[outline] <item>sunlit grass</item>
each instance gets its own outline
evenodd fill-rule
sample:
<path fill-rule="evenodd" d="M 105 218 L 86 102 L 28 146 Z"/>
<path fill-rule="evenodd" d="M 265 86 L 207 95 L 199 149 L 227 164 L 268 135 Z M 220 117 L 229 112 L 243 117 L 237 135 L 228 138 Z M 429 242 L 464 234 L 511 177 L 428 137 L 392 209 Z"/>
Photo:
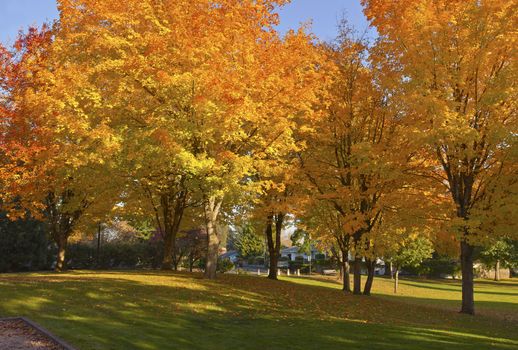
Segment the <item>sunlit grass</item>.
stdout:
<path fill-rule="evenodd" d="M 104 272 L 80 271 L 61 274 L 45 273 L 17 274 L 0 274 L 0 316 L 23 315 L 35 320 L 82 350 L 96 349 L 341 349 L 348 346 L 357 349 L 442 349 L 446 346 L 458 349 L 510 349 L 518 347 L 516 314 L 518 306 L 518 281 L 496 284 L 479 281 L 476 286 L 477 305 L 481 315 L 474 317 L 457 314 L 460 287 L 457 282 L 427 281 L 401 281 L 400 295 L 393 296 L 391 280 L 376 278 L 372 297 L 343 295 L 336 281 L 292 278 L 276 281 L 250 276 L 223 275 L 216 281 L 206 281 L 196 274 L 180 273 L 165 273 L 156 271 Z"/>

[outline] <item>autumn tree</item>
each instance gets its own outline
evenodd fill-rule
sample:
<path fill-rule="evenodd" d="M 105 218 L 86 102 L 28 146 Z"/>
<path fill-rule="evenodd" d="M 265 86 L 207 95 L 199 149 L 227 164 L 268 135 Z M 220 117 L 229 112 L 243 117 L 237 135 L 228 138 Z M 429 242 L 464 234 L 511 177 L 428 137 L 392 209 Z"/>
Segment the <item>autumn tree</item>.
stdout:
<path fill-rule="evenodd" d="M 90 220 L 97 220 L 109 211 L 115 200 L 108 193 L 113 189 L 106 180 L 98 176 L 107 163 L 103 157 L 111 154 L 115 147 L 111 140 L 105 138 L 104 125 L 97 120 L 85 118 L 89 107 L 83 105 L 80 95 L 74 98 L 67 94 L 67 84 L 74 72 L 62 70 L 53 45 L 55 30 L 45 26 L 40 30 L 32 28 L 25 34 L 21 34 L 11 51 L 2 50 L 3 89 L 6 93 L 4 106 L 10 120 L 3 125 L 6 129 L 2 143 L 5 169 L 10 169 L 4 175 L 4 204 L 10 206 L 9 210 L 11 217 L 23 215 L 25 211 L 30 211 L 33 216 L 46 221 L 49 233 L 58 247 L 56 270 L 65 269 L 65 255 L 68 239 L 81 224 Z"/>
<path fill-rule="evenodd" d="M 364 0 L 365 13 L 380 35 L 379 48 L 385 53 L 387 72 L 397 75 L 402 90 L 401 99 L 403 106 L 400 118 L 405 121 L 413 141 L 410 147 L 416 150 L 413 160 L 422 164 L 416 174 L 433 180 L 450 195 L 452 208 L 451 229 L 459 237 L 462 271 L 462 313 L 474 314 L 473 271 L 473 247 L 495 233 L 483 229 L 487 213 L 495 214 L 507 210 L 494 202 L 513 202 L 517 195 L 498 189 L 506 184 L 502 179 L 510 166 L 509 155 L 516 147 L 516 137 L 518 129 L 516 114 L 516 46 L 517 3 L 511 0 L 465 1 L 447 1 L 415 0 L 404 2 L 391 2 L 376 0 Z M 516 224 L 504 219 L 498 225 L 510 227 Z M 491 195 L 496 191 L 503 195 L 497 199 Z"/>
<path fill-rule="evenodd" d="M 250 191 L 253 186 L 246 179 L 256 172 L 256 163 L 265 159 L 265 153 L 273 154 L 283 145 L 279 141 L 290 129 L 285 127 L 289 117 L 307 108 L 310 102 L 302 97 L 311 93 L 311 89 L 303 89 L 309 81 L 314 63 L 304 58 L 311 39 L 302 32 L 291 33 L 282 39 L 274 29 L 279 20 L 273 10 L 285 0 L 246 2 L 234 0 L 209 1 L 205 0 L 148 2 L 134 0 L 125 2 L 85 0 L 80 2 L 61 0 L 59 6 L 61 15 L 56 44 L 71 70 L 80 69 L 83 79 L 79 85 L 72 80 L 68 90 L 80 96 L 97 110 L 95 115 L 106 123 L 113 139 L 120 141 L 126 169 L 134 168 L 132 179 L 152 191 L 154 202 L 166 227 L 165 211 L 170 212 L 172 231 L 177 231 L 181 210 L 170 210 L 183 202 L 184 193 L 191 193 L 201 200 L 208 241 L 205 277 L 215 278 L 219 241 L 216 229 L 222 208 L 234 193 Z M 165 193 L 169 200 L 159 200 Z"/>
<path fill-rule="evenodd" d="M 331 215 L 342 227 L 337 227 L 335 236 L 344 256 L 351 251 L 354 257 L 354 279 L 353 294 L 361 294 L 361 268 L 362 260 L 365 256 L 369 273 L 364 292 L 369 295 L 374 275 L 375 256 L 367 253 L 373 250 L 373 241 L 368 238 L 369 233 L 379 226 L 384 211 L 390 207 L 389 194 L 400 186 L 400 171 L 398 166 L 400 154 L 399 145 L 396 137 L 398 121 L 397 112 L 392 106 L 389 92 L 379 80 L 379 74 L 375 68 L 368 64 L 368 46 L 364 40 L 354 38 L 345 25 L 336 44 L 325 46 L 327 64 L 323 66 L 327 77 L 325 93 L 322 94 L 320 107 L 325 116 L 318 120 L 314 126 L 315 132 L 309 137 L 308 148 L 299 154 L 300 164 L 307 178 L 307 187 L 310 196 L 314 196 L 318 200 L 325 201 L 339 216 Z"/>
<path fill-rule="evenodd" d="M 340 264 L 340 273 L 342 280 L 342 291 L 346 293 L 351 293 L 352 291 L 350 280 L 350 270 L 349 255 L 351 254 L 352 240 L 352 235 L 348 232 L 344 230 L 345 225 L 342 221 L 342 216 L 329 201 L 318 198 L 318 196 L 310 195 L 311 199 L 305 203 L 302 213 L 299 217 L 299 225 L 303 227 L 308 236 L 311 234 L 314 238 L 318 239 L 319 244 L 328 247 L 336 247 L 339 252 L 337 259 Z"/>

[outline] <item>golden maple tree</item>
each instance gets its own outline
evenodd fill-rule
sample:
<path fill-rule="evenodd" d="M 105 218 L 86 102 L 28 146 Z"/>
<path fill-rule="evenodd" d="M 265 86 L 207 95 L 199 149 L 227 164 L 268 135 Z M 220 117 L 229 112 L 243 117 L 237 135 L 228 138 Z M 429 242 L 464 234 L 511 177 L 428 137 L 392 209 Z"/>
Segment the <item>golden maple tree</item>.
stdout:
<path fill-rule="evenodd" d="M 450 195 L 452 207 L 451 226 L 460 242 L 462 273 L 462 313 L 474 314 L 473 281 L 473 247 L 483 242 L 490 231 L 481 232 L 480 205 L 485 213 L 501 211 L 487 200 L 498 186 L 504 186 L 503 176 L 512 164 L 508 154 L 515 152 L 518 127 L 516 111 L 517 51 L 516 27 L 518 19 L 518 5 L 513 0 L 453 1 L 412 0 L 403 2 L 372 0 L 364 0 L 365 13 L 381 37 L 379 48 L 385 53 L 387 73 L 396 75 L 402 90 L 402 118 L 406 123 L 411 146 L 416 152 L 414 159 L 421 164 L 417 174 L 433 180 Z M 516 192 L 509 191 L 502 200 L 516 199 Z M 516 230 L 508 225 L 507 230 Z"/>

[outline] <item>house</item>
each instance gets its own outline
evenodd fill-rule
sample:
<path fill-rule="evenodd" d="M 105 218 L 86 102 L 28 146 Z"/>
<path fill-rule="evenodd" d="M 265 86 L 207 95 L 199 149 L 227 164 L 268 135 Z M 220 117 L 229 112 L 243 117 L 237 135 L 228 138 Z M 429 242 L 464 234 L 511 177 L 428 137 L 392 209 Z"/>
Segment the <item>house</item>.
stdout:
<path fill-rule="evenodd" d="M 220 259 L 227 259 L 231 261 L 232 263 L 236 263 L 239 257 L 239 253 L 237 251 L 231 250 L 219 255 Z"/>
<path fill-rule="evenodd" d="M 299 247 L 293 246 L 281 250 L 281 258 L 287 258 L 288 261 L 296 261 L 298 257 L 302 257 L 305 263 L 309 262 L 310 255 L 299 251 Z M 314 246 L 311 249 L 311 260 L 314 261 L 318 258 L 321 259 L 327 259 L 327 254 L 318 250 Z M 378 258 L 376 262 L 375 272 L 374 270 L 375 275 L 383 275 L 385 272 L 385 262 Z M 287 261 L 279 261 L 278 266 L 282 268 L 289 266 Z M 349 252 L 349 260 L 352 264 L 354 257 Z M 362 274 L 367 274 L 366 268 L 362 265 Z M 364 261 L 366 259 L 361 259 Z"/>
<path fill-rule="evenodd" d="M 288 258 L 289 261 L 295 261 L 297 257 L 302 257 L 305 262 L 316 259 L 317 255 L 322 255 L 325 260 L 326 256 L 325 252 L 321 252 L 314 247 L 312 245 L 311 250 L 311 254 L 309 254 L 305 252 L 301 252 L 299 251 L 299 247 L 295 246 L 291 246 L 293 247 L 286 248 L 281 250 L 280 254 L 282 258 Z"/>

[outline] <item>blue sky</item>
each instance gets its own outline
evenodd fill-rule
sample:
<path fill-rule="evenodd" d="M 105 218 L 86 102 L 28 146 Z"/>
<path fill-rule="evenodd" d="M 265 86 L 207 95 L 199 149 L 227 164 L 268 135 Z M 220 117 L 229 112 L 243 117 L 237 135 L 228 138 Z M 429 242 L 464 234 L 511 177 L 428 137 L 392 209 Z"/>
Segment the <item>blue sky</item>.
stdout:
<path fill-rule="evenodd" d="M 368 26 L 361 9 L 360 0 L 291 0 L 293 2 L 280 11 L 281 19 L 281 24 L 279 28 L 283 32 L 290 28 L 296 28 L 302 23 L 312 20 L 312 31 L 323 40 L 332 40 L 336 34 L 337 23 L 342 17 L 346 17 L 350 24 L 361 32 Z M 58 17 L 55 0 L 0 0 L 0 41 L 4 44 L 12 43 L 20 29 L 24 29 L 31 25 L 39 25 L 45 21 L 50 21 Z"/>

